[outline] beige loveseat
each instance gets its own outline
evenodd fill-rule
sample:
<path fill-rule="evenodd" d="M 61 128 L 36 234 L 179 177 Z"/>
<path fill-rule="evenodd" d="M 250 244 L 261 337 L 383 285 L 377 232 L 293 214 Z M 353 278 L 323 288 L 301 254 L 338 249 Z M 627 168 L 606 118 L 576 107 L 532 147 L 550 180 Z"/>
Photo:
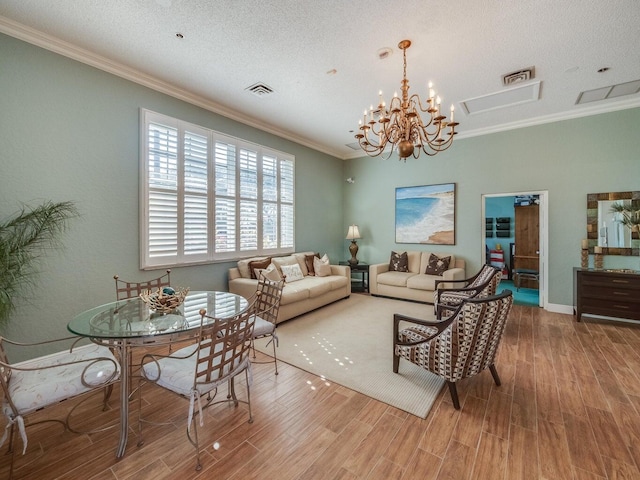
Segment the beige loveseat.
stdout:
<path fill-rule="evenodd" d="M 278 270 L 280 274 L 282 265 L 298 264 L 304 276 L 302 279 L 289 283 L 285 281 L 277 322 L 279 323 L 341 299 L 350 297 L 351 291 L 351 285 L 350 270 L 349 266 L 330 265 L 330 274 L 326 276 L 320 276 L 310 275 L 305 258 L 314 252 L 302 252 L 287 256 L 271 258 L 271 262 Z M 229 291 L 247 298 L 251 297 L 256 291 L 258 280 L 251 278 L 249 263 L 262 260 L 268 257 L 258 257 L 239 261 L 237 267 L 229 269 Z"/>
<path fill-rule="evenodd" d="M 409 272 L 389 271 L 389 262 L 371 265 L 369 271 L 369 288 L 372 295 L 398 298 L 428 303 L 434 303 L 435 280 L 460 280 L 465 279 L 465 261 L 452 255 L 438 253 L 438 258 L 451 257 L 448 270 L 444 271 L 442 275 L 432 275 L 424 273 L 428 265 L 431 252 L 407 251 Z M 460 284 L 439 284 L 439 288 L 452 288 Z"/>

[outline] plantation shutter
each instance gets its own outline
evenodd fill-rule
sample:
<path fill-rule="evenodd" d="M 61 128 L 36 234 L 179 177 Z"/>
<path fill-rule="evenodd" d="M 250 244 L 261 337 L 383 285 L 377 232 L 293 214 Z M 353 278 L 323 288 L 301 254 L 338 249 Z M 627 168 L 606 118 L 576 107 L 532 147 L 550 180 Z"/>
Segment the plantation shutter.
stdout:
<path fill-rule="evenodd" d="M 208 263 L 257 255 L 290 254 L 294 249 L 294 157 L 152 112 L 143 110 L 141 123 L 145 137 L 141 161 L 141 217 L 140 232 L 141 268 Z"/>

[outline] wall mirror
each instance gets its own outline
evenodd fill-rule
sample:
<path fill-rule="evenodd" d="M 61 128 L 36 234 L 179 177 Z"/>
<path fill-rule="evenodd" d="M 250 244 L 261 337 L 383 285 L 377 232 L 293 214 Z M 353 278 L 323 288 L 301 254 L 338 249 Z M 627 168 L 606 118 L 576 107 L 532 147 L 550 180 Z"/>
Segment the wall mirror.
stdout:
<path fill-rule="evenodd" d="M 589 253 L 594 253 L 594 246 L 602 246 L 602 253 L 606 255 L 638 255 L 640 251 L 638 247 L 639 233 L 636 231 L 632 232 L 629 228 L 619 222 L 619 214 L 612 211 L 612 207 L 616 204 L 631 205 L 640 210 L 640 191 L 630 191 L 626 192 L 615 192 L 587 194 L 587 233 Z"/>

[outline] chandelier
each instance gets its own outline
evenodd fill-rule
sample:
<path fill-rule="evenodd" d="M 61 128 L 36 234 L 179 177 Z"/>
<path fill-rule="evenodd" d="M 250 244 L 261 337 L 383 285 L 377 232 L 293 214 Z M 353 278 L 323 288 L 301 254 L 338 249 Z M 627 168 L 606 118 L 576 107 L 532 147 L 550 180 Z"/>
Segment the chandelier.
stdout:
<path fill-rule="evenodd" d="M 403 52 L 404 71 L 401 86 L 402 98 L 395 93 L 388 107 L 382 97 L 382 91 L 379 92 L 379 105 L 375 110 L 372 105 L 369 110 L 364 110 L 364 119 L 359 121 L 359 131 L 355 136 L 364 152 L 373 157 L 380 155 L 390 143 L 391 147 L 388 159 L 396 148 L 400 159 L 406 160 L 411 154 L 416 159 L 422 151 L 430 157 L 450 147 L 456 133 L 455 128 L 458 124 L 454 119 L 454 106 L 451 105 L 451 117 L 450 122 L 440 111 L 441 98 L 436 96 L 431 83 L 429 83 L 429 96 L 424 106 L 417 94 L 409 96 L 409 82 L 406 77 L 406 51 L 411 45 L 411 40 L 403 40 L 397 45 Z M 423 120 L 421 113 L 426 114 Z"/>

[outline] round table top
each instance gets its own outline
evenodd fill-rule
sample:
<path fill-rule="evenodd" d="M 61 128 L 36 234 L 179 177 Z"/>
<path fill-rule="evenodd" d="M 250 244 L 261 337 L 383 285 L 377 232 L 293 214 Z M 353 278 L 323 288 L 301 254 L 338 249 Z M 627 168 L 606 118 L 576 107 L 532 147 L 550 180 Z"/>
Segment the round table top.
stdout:
<path fill-rule="evenodd" d="M 244 311 L 248 306 L 248 302 L 244 297 L 227 292 L 217 291 L 197 291 L 188 293 L 183 304 L 175 310 L 165 314 L 153 312 L 139 297 L 113 302 L 90 309 L 79 314 L 68 324 L 67 328 L 71 333 L 86 337 L 108 339 L 119 339 L 145 337 L 183 332 L 198 328 L 201 323 L 200 309 L 205 309 L 208 316 L 220 319 L 232 317 Z"/>

